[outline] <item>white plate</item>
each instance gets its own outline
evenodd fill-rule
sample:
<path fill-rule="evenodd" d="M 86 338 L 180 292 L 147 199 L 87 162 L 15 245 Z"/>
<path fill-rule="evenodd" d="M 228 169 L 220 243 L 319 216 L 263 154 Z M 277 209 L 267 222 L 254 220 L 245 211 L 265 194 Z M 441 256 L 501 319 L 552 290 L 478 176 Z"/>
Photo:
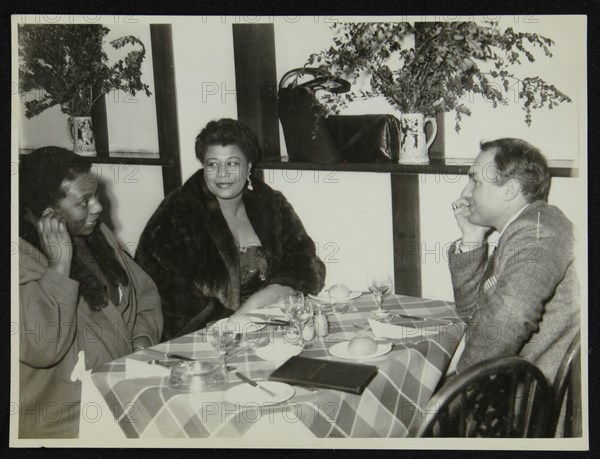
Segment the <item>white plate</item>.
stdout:
<path fill-rule="evenodd" d="M 330 354 L 336 357 L 347 359 L 356 360 L 360 360 L 369 359 L 381 356 L 389 352 L 392 348 L 392 343 L 378 343 L 378 347 L 375 353 L 365 355 L 357 356 L 349 353 L 348 349 L 349 341 L 344 342 L 338 343 L 333 346 L 329 349 Z"/>
<path fill-rule="evenodd" d="M 268 405 L 281 403 L 293 397 L 295 393 L 295 388 L 282 382 L 268 381 L 256 381 L 262 386 L 276 394 L 275 398 L 258 387 L 254 387 L 247 383 L 243 383 L 233 387 L 224 394 L 225 400 L 233 404 L 245 404 L 254 403 L 262 405 Z"/>
<path fill-rule="evenodd" d="M 236 331 L 236 334 L 245 333 L 255 332 L 261 330 L 267 326 L 265 324 L 261 324 L 249 323 L 242 327 L 236 325 L 238 324 L 232 324 L 231 327 L 225 325 L 229 318 L 221 319 L 210 326 L 207 330 L 209 332 L 216 327 L 221 327 L 225 326 L 228 330 L 230 327 L 232 331 Z M 253 322 L 258 320 L 258 318 L 251 318 L 249 322 Z"/>
<path fill-rule="evenodd" d="M 329 304 L 334 304 L 342 302 L 346 302 L 357 298 L 361 296 L 364 292 L 356 291 L 352 291 L 348 297 L 344 298 L 340 298 L 330 299 L 330 298 L 327 292 L 322 292 L 315 296 L 316 295 L 309 294 L 308 297 L 324 303 Z"/>

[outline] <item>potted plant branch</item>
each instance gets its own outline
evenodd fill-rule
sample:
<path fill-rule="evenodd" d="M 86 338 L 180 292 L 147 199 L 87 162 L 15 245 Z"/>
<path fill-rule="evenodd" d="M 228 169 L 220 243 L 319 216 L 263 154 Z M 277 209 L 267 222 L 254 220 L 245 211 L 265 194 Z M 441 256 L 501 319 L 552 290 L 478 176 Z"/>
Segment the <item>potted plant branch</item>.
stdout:
<path fill-rule="evenodd" d="M 534 62 L 534 48 L 541 48 L 547 57 L 552 57 L 550 49 L 553 44 L 552 39 L 533 33 L 518 32 L 511 28 L 501 31 L 496 22 L 487 21 L 480 24 L 472 22 L 422 23 L 393 22 L 376 23 L 336 23 L 331 26 L 336 33 L 332 46 L 309 57 L 307 65 L 320 65 L 325 72 L 357 82 L 366 80 L 370 89 L 353 91 L 343 94 L 328 93 L 321 100 L 328 113 L 337 113 L 354 100 L 382 96 L 402 113 L 403 149 L 412 149 L 412 153 L 400 154 L 407 162 L 428 163 L 428 155 L 424 140 L 423 125 L 417 126 L 413 114 L 419 114 L 422 121 L 441 112 L 455 112 L 455 131 L 459 131 L 462 117 L 472 114 L 462 99 L 469 93 L 480 94 L 495 107 L 508 104 L 508 93 L 516 83 L 518 98 L 525 113 L 525 121 L 529 126 L 532 121 L 532 111 L 544 107 L 551 109 L 563 102 L 572 102 L 569 97 L 538 76 L 519 78 L 510 69 L 525 60 Z M 414 46 L 406 46 L 406 39 L 414 36 Z"/>
<path fill-rule="evenodd" d="M 146 52 L 143 42 L 133 36 L 125 36 L 110 42 L 113 48 L 119 49 L 129 45 L 136 48 L 111 65 L 103 47 L 104 38 L 110 30 L 100 24 L 86 25 L 45 25 L 30 24 L 19 26 L 18 35 L 19 67 L 19 88 L 21 93 L 35 91 L 35 98 L 25 101 L 25 116 L 31 118 L 58 104 L 62 112 L 68 115 L 74 144 L 74 151 L 81 154 L 95 154 L 93 134 L 91 130 L 91 112 L 94 105 L 101 97 L 115 89 L 121 90 L 133 96 L 139 91 L 143 91 L 147 96 L 151 95 L 149 86 L 141 81 L 141 68 Z"/>

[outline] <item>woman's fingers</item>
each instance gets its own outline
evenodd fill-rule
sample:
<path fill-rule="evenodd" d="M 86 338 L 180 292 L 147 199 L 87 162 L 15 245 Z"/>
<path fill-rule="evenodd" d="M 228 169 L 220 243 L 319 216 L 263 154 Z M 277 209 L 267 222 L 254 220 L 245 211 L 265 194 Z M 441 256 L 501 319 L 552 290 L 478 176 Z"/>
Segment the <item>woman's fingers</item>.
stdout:
<path fill-rule="evenodd" d="M 38 221 L 38 231 L 43 250 L 51 265 L 58 264 L 65 273 L 70 264 L 72 256 L 71 249 L 71 239 L 65 222 L 52 213 L 44 216 Z"/>

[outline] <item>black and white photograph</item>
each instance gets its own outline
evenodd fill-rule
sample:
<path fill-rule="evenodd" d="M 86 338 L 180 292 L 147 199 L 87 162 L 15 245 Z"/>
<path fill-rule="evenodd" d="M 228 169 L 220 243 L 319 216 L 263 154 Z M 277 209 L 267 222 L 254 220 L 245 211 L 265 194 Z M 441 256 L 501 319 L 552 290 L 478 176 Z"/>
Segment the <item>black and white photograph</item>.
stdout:
<path fill-rule="evenodd" d="M 259 448 L 588 450 L 588 270 L 587 187 L 588 145 L 587 16 L 574 14 L 444 15 L 195 15 L 191 16 L 24 14 L 12 16 L 10 414 L 10 447 Z"/>

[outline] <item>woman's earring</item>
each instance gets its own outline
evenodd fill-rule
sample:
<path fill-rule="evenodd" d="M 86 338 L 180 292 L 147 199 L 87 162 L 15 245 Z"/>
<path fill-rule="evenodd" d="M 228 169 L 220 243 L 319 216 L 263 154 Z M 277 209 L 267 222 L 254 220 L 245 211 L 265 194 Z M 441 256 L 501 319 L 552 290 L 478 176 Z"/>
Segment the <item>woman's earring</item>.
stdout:
<path fill-rule="evenodd" d="M 253 190 L 253 187 L 251 177 L 249 173 L 247 180 L 247 189 L 251 191 Z"/>
<path fill-rule="evenodd" d="M 52 212 L 52 209 L 48 208 L 47 208 L 42 212 L 42 216 L 44 217 L 48 215 Z"/>

